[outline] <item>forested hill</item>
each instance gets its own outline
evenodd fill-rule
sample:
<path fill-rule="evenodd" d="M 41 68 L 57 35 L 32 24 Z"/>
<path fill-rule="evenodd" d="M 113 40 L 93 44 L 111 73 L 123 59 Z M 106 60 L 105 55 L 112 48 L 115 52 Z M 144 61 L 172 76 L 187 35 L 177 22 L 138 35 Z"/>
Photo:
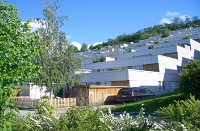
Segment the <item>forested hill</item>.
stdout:
<path fill-rule="evenodd" d="M 97 49 L 101 49 L 101 48 L 109 45 L 111 46 L 120 44 L 130 42 L 139 42 L 139 40 L 147 39 L 150 37 L 154 36 L 161 35 L 161 37 L 166 37 L 170 35 L 170 31 L 172 31 L 186 28 L 191 27 L 195 27 L 200 26 L 200 20 L 197 15 L 191 18 L 193 19 L 191 19 L 187 17 L 186 16 L 185 20 L 182 19 L 178 17 L 176 17 L 173 19 L 171 24 L 164 23 L 166 24 L 162 25 L 156 25 L 152 27 L 145 28 L 134 33 L 130 34 L 125 34 L 125 33 L 116 37 L 115 39 L 108 39 L 107 42 L 102 42 L 104 43 L 94 46 L 90 46 L 89 50 Z"/>

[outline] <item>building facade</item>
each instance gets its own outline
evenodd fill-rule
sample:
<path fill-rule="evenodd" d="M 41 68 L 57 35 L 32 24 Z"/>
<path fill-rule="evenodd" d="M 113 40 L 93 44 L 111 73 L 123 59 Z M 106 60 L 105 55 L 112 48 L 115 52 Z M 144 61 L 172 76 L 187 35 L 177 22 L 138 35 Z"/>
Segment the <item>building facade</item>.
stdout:
<path fill-rule="evenodd" d="M 175 89 L 179 87 L 179 79 L 178 74 L 184 67 L 187 62 L 191 60 L 200 58 L 200 27 L 190 28 L 174 31 L 173 31 L 169 37 L 161 38 L 161 35 L 159 36 L 152 37 L 148 39 L 139 41 L 137 44 L 132 42 L 119 45 L 112 47 L 106 47 L 101 50 L 81 52 L 75 56 L 83 59 L 83 64 L 82 68 L 85 72 L 86 78 L 81 81 L 80 85 L 96 85 L 119 86 L 142 87 L 146 87 L 152 91 L 156 94 L 161 94 L 169 92 L 173 92 Z M 103 62 L 92 63 L 94 59 L 100 60 L 103 55 L 107 59 Z"/>

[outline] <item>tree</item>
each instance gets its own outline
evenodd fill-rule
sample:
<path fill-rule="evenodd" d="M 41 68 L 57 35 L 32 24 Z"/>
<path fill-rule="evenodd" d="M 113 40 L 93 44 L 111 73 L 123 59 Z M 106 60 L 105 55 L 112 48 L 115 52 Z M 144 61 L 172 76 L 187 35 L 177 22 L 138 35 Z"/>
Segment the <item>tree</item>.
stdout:
<path fill-rule="evenodd" d="M 87 51 L 88 49 L 88 45 L 85 43 L 83 43 L 81 48 L 81 52 Z"/>
<path fill-rule="evenodd" d="M 92 50 L 94 49 L 93 45 L 90 45 L 89 49 Z"/>
<path fill-rule="evenodd" d="M 170 35 L 170 30 L 167 28 L 166 27 L 163 31 L 162 38 L 165 37 L 171 36 Z"/>
<path fill-rule="evenodd" d="M 45 0 L 45 5 L 43 11 L 44 16 L 45 18 L 43 23 L 42 23 L 44 26 L 38 30 L 39 35 L 41 36 L 41 40 L 40 45 L 44 45 L 46 48 L 40 52 L 40 56 L 38 58 L 35 62 L 42 67 L 41 72 L 38 73 L 37 76 L 32 79 L 33 82 L 41 86 L 46 86 L 48 92 L 50 92 L 52 97 L 52 91 L 56 95 L 61 88 L 61 86 L 65 85 L 66 83 L 70 86 L 73 86 L 80 81 L 80 80 L 83 76 L 80 70 L 81 66 L 81 60 L 74 57 L 74 52 L 72 49 L 73 47 L 67 42 L 65 33 L 61 31 L 60 32 L 60 28 L 64 23 L 64 21 L 68 18 L 65 16 L 56 16 L 57 12 L 59 8 L 58 4 L 58 0 L 52 3 L 51 4 L 49 0 Z"/>
<path fill-rule="evenodd" d="M 79 51 L 77 47 L 73 45 L 70 45 L 68 46 L 69 50 L 70 50 L 75 53 L 78 53 Z"/>
<path fill-rule="evenodd" d="M 186 64 L 186 65 L 184 69 L 180 74 L 179 72 L 180 82 L 180 90 L 187 93 L 191 93 L 197 96 L 199 96 L 200 94 L 200 60 L 195 60 L 193 61 L 192 61 Z"/>
<path fill-rule="evenodd" d="M 7 5 L 6 2 L 0 2 L 0 130 L 8 130 L 6 129 L 14 124 L 12 123 L 14 116 L 9 106 L 14 106 L 12 101 L 14 89 L 16 89 L 19 84 L 26 81 L 30 77 L 35 75 L 39 70 L 39 66 L 37 66 L 32 62 L 38 54 L 41 48 L 40 46 L 36 47 L 36 45 L 39 41 L 39 36 L 35 33 L 29 32 L 30 28 L 29 23 L 30 21 L 25 22 L 18 17 L 19 10 L 13 5 Z M 4 113 L 6 109 L 7 113 Z"/>

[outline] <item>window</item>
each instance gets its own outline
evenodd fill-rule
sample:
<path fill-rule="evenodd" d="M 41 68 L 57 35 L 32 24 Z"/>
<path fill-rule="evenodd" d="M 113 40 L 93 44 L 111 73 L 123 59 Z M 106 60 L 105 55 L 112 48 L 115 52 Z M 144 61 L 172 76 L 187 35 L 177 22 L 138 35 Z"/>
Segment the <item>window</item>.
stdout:
<path fill-rule="evenodd" d="M 138 70 L 143 70 L 143 66 L 141 65 L 135 65 L 134 64 L 133 69 Z"/>

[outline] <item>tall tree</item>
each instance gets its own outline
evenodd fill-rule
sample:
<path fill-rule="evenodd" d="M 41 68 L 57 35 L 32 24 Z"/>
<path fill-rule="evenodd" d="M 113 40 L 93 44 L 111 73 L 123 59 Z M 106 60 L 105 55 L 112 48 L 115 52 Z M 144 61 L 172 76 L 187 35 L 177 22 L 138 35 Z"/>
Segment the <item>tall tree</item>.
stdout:
<path fill-rule="evenodd" d="M 83 52 L 88 50 L 88 45 L 85 43 L 83 43 L 81 49 L 80 48 L 81 52 Z"/>
<path fill-rule="evenodd" d="M 61 28 L 64 23 L 64 21 L 68 19 L 67 18 L 66 16 L 56 16 L 59 8 L 58 3 L 60 1 L 56 0 L 55 2 L 50 2 L 49 0 L 45 0 L 43 12 L 45 18 L 43 21 L 43 27 L 38 30 L 39 35 L 41 36 L 41 40 L 40 44 L 45 46 L 46 47 L 41 53 L 40 51 L 40 55 L 37 60 L 37 64 L 41 66 L 42 68 L 41 72 L 33 79 L 34 82 L 42 87 L 42 86 L 46 86 L 47 90 L 47 91 L 51 92 L 51 97 L 53 91 L 55 95 L 56 94 L 57 94 L 61 87 L 62 86 L 67 83 L 71 86 L 74 86 L 74 84 L 79 82 L 83 75 L 80 72 L 81 65 L 81 61 L 80 60 L 75 58 L 74 56 L 74 52 L 69 43 L 67 42 L 65 33 L 61 31 L 60 30 L 60 26 Z"/>
<path fill-rule="evenodd" d="M 17 16 L 19 12 L 17 8 L 12 5 L 7 5 L 6 2 L 0 2 L 0 130 L 8 130 L 8 127 L 11 131 L 13 125 L 14 127 L 13 119 L 15 116 L 11 113 L 13 112 L 10 107 L 13 106 L 13 102 L 11 98 L 12 98 L 14 90 L 18 84 L 26 81 L 30 77 L 34 75 L 39 71 L 39 67 L 32 63 L 32 62 L 38 54 L 40 50 L 40 46 L 36 47 L 36 45 L 39 41 L 39 36 L 35 33 L 28 32 L 30 28 L 29 21 L 25 22 Z M 5 109 L 6 111 L 8 113 L 5 113 Z"/>

